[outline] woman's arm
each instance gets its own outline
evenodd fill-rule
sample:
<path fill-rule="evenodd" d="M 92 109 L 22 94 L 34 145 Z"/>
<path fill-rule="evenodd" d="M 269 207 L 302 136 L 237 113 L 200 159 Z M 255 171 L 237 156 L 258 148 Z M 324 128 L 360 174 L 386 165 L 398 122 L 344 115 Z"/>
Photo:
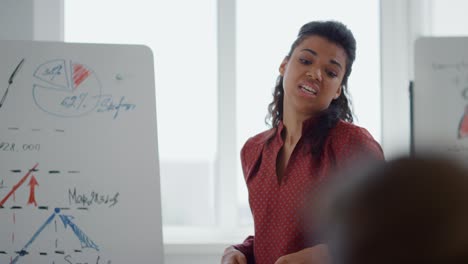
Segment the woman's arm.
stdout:
<path fill-rule="evenodd" d="M 234 245 L 229 247 L 225 249 L 222 259 L 221 264 L 251 264 L 255 263 L 254 258 L 253 252 L 254 238 L 253 236 L 248 236 L 242 244 Z"/>
<path fill-rule="evenodd" d="M 233 247 L 235 246 L 231 246 L 227 248 L 226 248 L 224 252 L 222 257 L 221 264 L 247 264 L 247 260 L 244 254 L 238 250 Z"/>
<path fill-rule="evenodd" d="M 326 244 L 320 244 L 315 246 L 307 248 L 291 254 L 285 255 L 279 258 L 274 264 L 326 264 L 330 263 L 329 259 L 328 248 Z"/>

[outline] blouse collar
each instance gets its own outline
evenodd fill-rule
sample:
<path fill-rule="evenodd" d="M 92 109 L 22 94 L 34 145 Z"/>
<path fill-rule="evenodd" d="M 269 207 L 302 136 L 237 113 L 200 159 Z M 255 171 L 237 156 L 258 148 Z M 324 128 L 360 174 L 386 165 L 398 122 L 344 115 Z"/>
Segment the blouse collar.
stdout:
<path fill-rule="evenodd" d="M 318 121 L 318 118 L 316 117 L 312 117 L 304 121 L 303 122 L 302 129 L 302 133 L 301 137 L 309 133 L 316 125 Z M 281 141 L 282 142 L 283 140 L 281 136 L 284 129 L 284 124 L 282 120 L 280 120 L 276 129 L 275 137 Z"/>

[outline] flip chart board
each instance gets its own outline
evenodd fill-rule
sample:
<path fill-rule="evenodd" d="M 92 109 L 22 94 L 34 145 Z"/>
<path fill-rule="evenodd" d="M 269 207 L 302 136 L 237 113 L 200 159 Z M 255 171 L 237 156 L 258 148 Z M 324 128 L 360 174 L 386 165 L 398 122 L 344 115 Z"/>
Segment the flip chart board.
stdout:
<path fill-rule="evenodd" d="M 424 37 L 416 40 L 415 51 L 415 76 L 413 98 L 413 141 L 415 153 L 423 153 L 429 151 L 440 153 L 458 158 L 465 162 L 468 160 L 468 37 Z"/>
<path fill-rule="evenodd" d="M 0 247 L 0 263 L 36 264 L 85 263 L 101 264 L 132 263 L 163 263 L 159 174 L 153 56 L 147 47 L 136 45 L 83 44 L 23 41 L 0 41 Z"/>

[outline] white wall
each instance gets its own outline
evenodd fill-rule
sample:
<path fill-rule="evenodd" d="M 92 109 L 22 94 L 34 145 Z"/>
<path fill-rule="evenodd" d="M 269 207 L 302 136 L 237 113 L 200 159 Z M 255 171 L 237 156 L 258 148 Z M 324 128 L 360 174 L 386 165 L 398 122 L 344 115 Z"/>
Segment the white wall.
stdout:
<path fill-rule="evenodd" d="M 34 29 L 33 34 L 33 40 L 56 41 L 58 40 L 63 41 L 64 39 L 64 0 L 30 0 L 33 4 L 33 10 L 34 14 L 33 25 Z M 13 2 L 15 0 L 8 0 Z"/>
<path fill-rule="evenodd" d="M 63 0 L 2 0 L 0 3 L 0 39 L 11 40 L 53 40 L 58 41 L 63 40 Z"/>
<path fill-rule="evenodd" d="M 33 39 L 33 0 L 5 0 L 0 2 L 0 39 L 15 40 L 29 40 Z"/>
<path fill-rule="evenodd" d="M 431 7 L 431 0 L 381 0 L 381 34 L 382 108 L 382 145 L 386 158 L 390 159 L 396 156 L 409 154 L 410 150 L 410 117 L 409 82 L 414 79 L 413 71 L 414 63 L 414 42 L 417 37 L 426 34 L 430 31 Z"/>

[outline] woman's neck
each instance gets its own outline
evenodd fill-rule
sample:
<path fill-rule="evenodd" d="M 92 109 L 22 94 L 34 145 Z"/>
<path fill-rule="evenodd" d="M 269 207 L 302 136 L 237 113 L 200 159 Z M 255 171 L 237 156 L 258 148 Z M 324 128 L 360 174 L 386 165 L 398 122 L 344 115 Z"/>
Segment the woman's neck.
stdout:
<path fill-rule="evenodd" d="M 285 111 L 283 114 L 283 124 L 284 126 L 283 139 L 286 145 L 291 146 L 295 146 L 297 142 L 298 142 L 302 135 L 303 126 L 305 121 L 311 118 L 311 116 L 307 116 L 303 115 L 303 116 L 295 114 L 289 114 Z"/>

